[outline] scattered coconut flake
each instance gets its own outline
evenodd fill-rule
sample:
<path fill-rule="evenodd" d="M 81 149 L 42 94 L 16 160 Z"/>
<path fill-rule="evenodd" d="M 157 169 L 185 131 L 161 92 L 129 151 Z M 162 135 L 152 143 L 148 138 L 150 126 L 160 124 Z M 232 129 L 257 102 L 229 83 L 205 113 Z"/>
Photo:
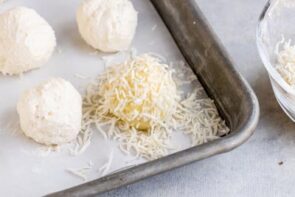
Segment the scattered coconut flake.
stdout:
<path fill-rule="evenodd" d="M 93 133 L 91 129 L 89 128 L 90 126 L 90 124 L 85 122 L 85 123 L 77 137 L 76 140 L 69 144 L 68 149 L 71 155 L 76 156 L 81 154 L 85 152 L 88 147 L 90 146 L 91 142 L 91 138 Z"/>
<path fill-rule="evenodd" d="M 76 169 L 70 168 L 66 169 L 66 171 L 75 176 L 83 180 L 83 181 L 87 181 L 88 179 L 87 174 L 89 171 L 90 170 L 91 170 L 93 166 L 93 162 L 91 161 L 90 160 L 87 164 L 87 166 L 82 168 Z"/>
<path fill-rule="evenodd" d="M 180 102 L 180 106 L 179 106 L 177 114 L 175 115 L 179 125 L 181 125 L 179 128 L 185 133 L 191 136 L 192 146 L 199 145 L 217 139 L 222 136 L 228 133 L 229 131 L 228 127 L 226 127 L 225 122 L 221 119 L 215 106 L 213 100 L 209 99 L 198 99 L 197 93 L 196 91 L 187 98 Z"/>
<path fill-rule="evenodd" d="M 82 179 L 83 181 L 87 181 L 87 177 L 83 171 L 82 172 L 74 169 L 69 169 L 71 168 L 67 169 L 66 170 L 66 171 L 75 176 Z"/>
<path fill-rule="evenodd" d="M 109 171 L 111 167 L 112 161 L 113 163 L 114 152 L 112 149 L 111 151 L 107 161 L 104 165 L 99 168 L 99 172 L 100 172 L 102 176 L 105 176 Z"/>

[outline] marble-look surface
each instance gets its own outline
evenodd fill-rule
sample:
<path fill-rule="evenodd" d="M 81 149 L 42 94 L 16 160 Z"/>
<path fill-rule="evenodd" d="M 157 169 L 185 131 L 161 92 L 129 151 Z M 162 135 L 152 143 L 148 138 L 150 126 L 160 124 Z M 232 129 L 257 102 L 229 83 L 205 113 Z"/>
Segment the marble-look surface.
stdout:
<path fill-rule="evenodd" d="M 219 196 L 234 196 L 260 196 L 295 196 L 295 125 L 282 111 L 276 101 L 272 92 L 268 77 L 257 52 L 255 40 L 255 33 L 258 17 L 267 0 L 196 0 L 218 36 L 222 41 L 235 63 L 237 69 L 249 82 L 257 94 L 261 107 L 261 115 L 259 124 L 254 135 L 244 144 L 231 152 L 216 156 L 145 180 L 129 186 L 101 195 L 105 197 L 114 196 L 148 197 L 159 196 Z M 282 160 L 283 164 L 279 165 Z"/>

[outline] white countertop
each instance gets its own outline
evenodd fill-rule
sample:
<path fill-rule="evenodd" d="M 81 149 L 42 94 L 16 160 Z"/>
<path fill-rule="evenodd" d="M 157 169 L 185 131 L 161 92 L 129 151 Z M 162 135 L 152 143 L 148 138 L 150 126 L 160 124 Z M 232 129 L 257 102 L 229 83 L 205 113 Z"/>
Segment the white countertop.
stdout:
<path fill-rule="evenodd" d="M 107 193 L 101 196 L 139 196 L 143 197 L 162 196 L 234 196 L 232 197 L 240 196 L 295 196 L 295 125 L 282 111 L 274 98 L 268 77 L 257 52 L 255 38 L 255 32 L 258 18 L 267 0 L 196 0 L 215 31 L 228 51 L 234 61 L 236 68 L 249 82 L 257 94 L 261 108 L 261 115 L 259 124 L 253 136 L 244 144 L 231 152 L 223 154 L 153 177 L 132 185 Z M 283 164 L 279 165 L 282 160 Z"/>

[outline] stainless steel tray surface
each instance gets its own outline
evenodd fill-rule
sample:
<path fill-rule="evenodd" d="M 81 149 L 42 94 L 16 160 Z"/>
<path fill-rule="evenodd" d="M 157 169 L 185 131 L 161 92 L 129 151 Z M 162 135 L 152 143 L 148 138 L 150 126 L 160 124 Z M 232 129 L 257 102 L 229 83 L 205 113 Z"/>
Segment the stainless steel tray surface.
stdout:
<path fill-rule="evenodd" d="M 150 0 L 153 4 L 169 30 L 183 55 L 201 82 L 210 97 L 215 100 L 220 113 L 231 130 L 230 134 L 219 139 L 200 146 L 193 147 L 170 155 L 162 158 L 120 171 L 99 179 L 59 192 L 47 196 L 91 196 L 114 189 L 169 170 L 221 153 L 229 151 L 240 145 L 248 139 L 252 134 L 257 124 L 259 115 L 259 106 L 258 101 L 254 93 L 248 84 L 233 67 L 232 62 L 211 29 L 194 0 L 179 1 L 163 0 Z"/>

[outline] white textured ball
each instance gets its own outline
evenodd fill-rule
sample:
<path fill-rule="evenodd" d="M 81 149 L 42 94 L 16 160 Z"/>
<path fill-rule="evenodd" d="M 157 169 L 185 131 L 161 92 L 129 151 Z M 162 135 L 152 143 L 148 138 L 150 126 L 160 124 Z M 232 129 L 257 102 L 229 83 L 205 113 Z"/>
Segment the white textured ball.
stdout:
<path fill-rule="evenodd" d="M 75 88 L 68 82 L 60 78 L 53 78 L 31 89 L 24 92 L 21 96 L 17 106 L 17 110 L 19 115 L 21 128 L 25 135 L 40 143 L 48 145 L 62 144 L 71 141 L 76 138 L 81 128 L 82 108 L 82 98 Z"/>
<path fill-rule="evenodd" d="M 125 50 L 129 48 L 133 39 L 136 30 L 137 22 L 137 13 L 132 4 L 129 0 L 83 0 L 78 9 L 77 16 L 77 21 L 79 30 L 81 35 L 86 42 L 94 48 L 106 52 L 113 52 Z"/>
<path fill-rule="evenodd" d="M 0 70 L 1 73 L 11 75 L 16 74 L 20 74 L 29 70 L 40 67 L 43 64 L 48 61 L 56 45 L 56 41 L 54 31 L 47 22 L 32 9 L 24 7 L 17 7 L 6 11 L 0 14 Z"/>

